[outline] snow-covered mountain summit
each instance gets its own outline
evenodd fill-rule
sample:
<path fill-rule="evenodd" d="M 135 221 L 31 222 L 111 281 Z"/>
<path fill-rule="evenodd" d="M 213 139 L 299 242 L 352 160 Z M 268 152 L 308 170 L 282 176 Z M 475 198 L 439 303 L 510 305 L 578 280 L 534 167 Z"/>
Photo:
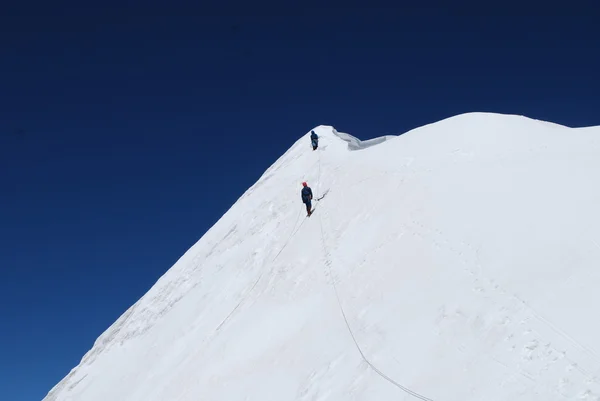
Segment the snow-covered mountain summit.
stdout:
<path fill-rule="evenodd" d="M 419 128 L 397 137 L 384 137 L 364 142 L 325 125 L 314 129 L 320 137 L 319 150 L 312 152 L 308 133 L 297 141 L 157 283 L 101 336 L 75 369 L 48 394 L 45 401 L 87 401 L 388 400 L 481 401 L 504 400 L 600 400 L 600 127 L 574 129 L 517 116 L 471 112 Z M 301 181 L 307 181 L 318 199 L 314 214 L 308 219 L 300 198 Z"/>

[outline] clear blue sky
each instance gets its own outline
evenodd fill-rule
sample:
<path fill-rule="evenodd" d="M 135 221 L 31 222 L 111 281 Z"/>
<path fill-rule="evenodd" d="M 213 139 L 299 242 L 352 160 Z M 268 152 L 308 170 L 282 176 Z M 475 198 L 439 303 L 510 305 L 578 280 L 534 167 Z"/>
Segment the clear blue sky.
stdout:
<path fill-rule="evenodd" d="M 600 125 L 600 31 L 595 17 L 506 18 L 458 17 L 417 17 L 407 10 L 305 9 L 300 6 L 275 10 L 280 17 L 255 17 L 266 10 L 231 7 L 238 15 L 223 17 L 223 10 L 214 10 L 211 17 L 199 17 L 208 10 L 172 5 L 165 8 L 120 8 L 107 2 L 98 7 L 38 1 L 0 12 L 0 399 L 14 401 L 39 400 L 77 364 L 96 339 L 176 261 L 296 139 L 318 124 L 329 124 L 362 139 L 401 132 L 463 112 L 484 111 L 519 114 L 573 126 Z"/>

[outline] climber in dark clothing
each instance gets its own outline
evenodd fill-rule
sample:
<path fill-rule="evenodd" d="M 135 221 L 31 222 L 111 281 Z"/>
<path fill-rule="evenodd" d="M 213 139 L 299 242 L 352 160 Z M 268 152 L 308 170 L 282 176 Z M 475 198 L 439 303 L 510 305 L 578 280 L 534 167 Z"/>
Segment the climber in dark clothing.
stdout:
<path fill-rule="evenodd" d="M 311 131 L 311 144 L 312 142 L 313 151 L 317 149 L 318 147 L 318 136 L 314 131 Z"/>
<path fill-rule="evenodd" d="M 308 187 L 306 182 L 302 182 L 303 188 L 301 192 L 301 197 L 303 202 L 306 206 L 307 212 L 307 216 L 309 216 L 313 213 L 311 211 L 312 207 L 311 200 L 312 202 L 313 196 L 312 191 L 310 187 Z"/>

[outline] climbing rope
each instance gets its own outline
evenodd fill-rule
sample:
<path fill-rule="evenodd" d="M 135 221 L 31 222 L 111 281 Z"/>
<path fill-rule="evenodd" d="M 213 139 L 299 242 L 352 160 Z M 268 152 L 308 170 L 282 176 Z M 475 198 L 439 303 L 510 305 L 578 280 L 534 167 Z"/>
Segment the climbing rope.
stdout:
<path fill-rule="evenodd" d="M 322 247 L 326 258 L 326 265 L 339 308 L 348 331 L 355 345 L 355 346 L 364 362 L 375 372 L 381 377 L 404 392 L 414 397 L 424 401 L 433 401 L 433 400 L 407 388 L 408 387 L 403 386 L 391 378 L 371 363 L 369 359 L 366 357 L 359 344 L 349 323 L 348 319 L 342 304 L 332 271 L 331 265 L 330 254 L 325 243 L 325 238 L 321 214 L 319 214 L 319 220 L 320 226 Z M 321 164 L 319 154 L 319 184 L 320 182 L 320 168 Z"/>
<path fill-rule="evenodd" d="M 258 284 L 262 277 L 264 272 L 261 271 L 257 278 L 253 284 L 247 292 L 241 297 L 239 301 L 226 317 L 222 320 L 220 324 L 216 327 L 215 331 L 218 331 L 230 318 L 239 308 L 244 302 L 248 296 L 254 289 Z M 291 239 L 300 228 L 304 222 L 304 221 L 296 228 L 297 223 L 302 211 L 302 208 L 300 208 L 295 222 L 292 227 L 292 231 L 290 235 L 282 247 L 272 260 L 271 263 L 275 261 L 287 246 Z"/>
<path fill-rule="evenodd" d="M 244 302 L 248 296 L 254 289 L 257 286 L 263 275 L 263 272 L 260 273 L 255 281 L 248 291 L 241 297 L 239 301 L 226 317 L 222 320 L 215 330 L 218 331 L 230 318 L 239 308 Z M 271 261 L 271 263 L 275 262 L 275 261 L 286 248 L 290 241 L 299 230 L 302 226 L 305 220 L 302 221 L 300 225 L 296 227 L 301 214 L 303 209 L 303 205 L 300 205 L 296 219 L 292 227 L 292 230 L 290 234 L 279 251 Z"/>
<path fill-rule="evenodd" d="M 297 215 L 296 221 L 292 227 L 292 230 L 290 235 L 280 250 L 271 262 L 274 262 L 279 256 L 287 246 L 292 237 L 293 237 L 300 228 L 304 222 L 304 220 L 297 229 L 296 227 L 297 223 L 300 217 L 302 210 L 302 205 L 301 205 Z"/>

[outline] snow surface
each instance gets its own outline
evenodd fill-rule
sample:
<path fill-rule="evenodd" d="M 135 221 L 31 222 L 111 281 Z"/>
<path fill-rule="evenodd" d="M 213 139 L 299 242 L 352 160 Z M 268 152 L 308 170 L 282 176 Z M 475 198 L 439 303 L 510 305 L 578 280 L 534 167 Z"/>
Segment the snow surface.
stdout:
<path fill-rule="evenodd" d="M 515 116 L 471 112 L 425 126 L 402 135 L 362 142 L 327 126 L 316 127 L 321 146 L 313 153 L 308 133 L 296 142 L 156 284 L 100 337 L 75 369 L 48 394 L 45 401 L 352 400 L 430 400 L 441 401 L 546 400 L 600 400 L 600 218 L 600 127 L 575 129 Z M 308 219 L 300 199 L 300 183 L 306 180 L 320 199 L 312 217 Z"/>

